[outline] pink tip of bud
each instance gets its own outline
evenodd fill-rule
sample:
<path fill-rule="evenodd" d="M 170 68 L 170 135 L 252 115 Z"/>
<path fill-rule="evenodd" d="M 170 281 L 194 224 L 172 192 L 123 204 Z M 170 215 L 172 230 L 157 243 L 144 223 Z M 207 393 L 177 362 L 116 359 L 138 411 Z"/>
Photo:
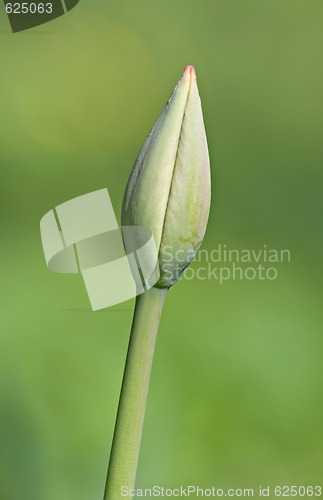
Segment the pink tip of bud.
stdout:
<path fill-rule="evenodd" d="M 183 76 L 191 78 L 196 78 L 195 68 L 193 66 L 189 65 L 185 67 L 184 71 Z"/>

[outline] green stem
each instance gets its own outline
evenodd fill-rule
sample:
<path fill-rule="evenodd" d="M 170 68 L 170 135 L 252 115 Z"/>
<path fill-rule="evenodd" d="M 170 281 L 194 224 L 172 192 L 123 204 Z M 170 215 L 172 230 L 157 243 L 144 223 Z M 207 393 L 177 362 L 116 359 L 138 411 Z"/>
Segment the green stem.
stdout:
<path fill-rule="evenodd" d="M 122 385 L 115 428 L 105 489 L 104 500 L 116 500 L 121 498 L 121 487 L 134 488 L 146 403 L 153 358 L 160 318 L 167 289 L 152 288 L 143 294 L 137 297 Z"/>

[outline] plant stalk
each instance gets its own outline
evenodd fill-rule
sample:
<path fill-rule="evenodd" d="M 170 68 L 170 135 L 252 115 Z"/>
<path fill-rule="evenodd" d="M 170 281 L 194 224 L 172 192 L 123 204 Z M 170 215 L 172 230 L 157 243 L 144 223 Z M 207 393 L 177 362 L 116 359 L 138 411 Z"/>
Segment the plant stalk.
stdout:
<path fill-rule="evenodd" d="M 153 287 L 141 295 L 137 296 L 122 385 L 111 451 L 104 496 L 104 500 L 116 500 L 121 498 L 121 487 L 126 487 L 130 490 L 134 488 L 144 419 L 149 384 L 152 364 L 160 318 L 167 290 Z"/>

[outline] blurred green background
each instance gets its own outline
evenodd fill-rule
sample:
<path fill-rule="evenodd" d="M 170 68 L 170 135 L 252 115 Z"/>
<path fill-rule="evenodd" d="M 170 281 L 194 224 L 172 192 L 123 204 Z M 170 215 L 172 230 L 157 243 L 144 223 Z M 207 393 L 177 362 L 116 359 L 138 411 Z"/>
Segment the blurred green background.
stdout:
<path fill-rule="evenodd" d="M 13 35 L 1 4 L 0 33 L 1 88 L 0 98 L 1 246 L 0 420 L 0 500 L 101 500 L 133 309 L 132 301 L 93 314 L 80 276 L 53 274 L 46 269 L 39 234 L 39 219 L 53 207 L 76 196 L 107 186 L 118 215 L 125 185 L 140 147 L 186 65 L 195 64 L 203 106 L 212 163 L 213 197 L 209 228 L 202 248 L 211 250 L 220 244 L 239 249 L 286 248 L 291 250 L 291 263 L 279 264 L 277 281 L 229 281 L 221 286 L 217 281 L 182 280 L 170 291 L 164 310 L 154 364 L 136 486 L 194 484 L 227 488 L 322 483 L 323 455 L 322 284 L 320 273 L 322 245 L 323 81 L 323 3 L 318 0 L 238 0 L 82 1 L 67 15 L 39 28 Z"/>

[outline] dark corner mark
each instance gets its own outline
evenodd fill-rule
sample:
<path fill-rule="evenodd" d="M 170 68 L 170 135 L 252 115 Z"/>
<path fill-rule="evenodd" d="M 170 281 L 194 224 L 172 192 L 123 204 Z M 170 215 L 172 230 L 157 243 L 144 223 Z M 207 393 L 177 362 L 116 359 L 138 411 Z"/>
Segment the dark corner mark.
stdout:
<path fill-rule="evenodd" d="M 6 13 L 10 22 L 11 28 L 14 33 L 30 29 L 53 20 L 63 15 L 75 7 L 79 2 L 79 0 L 29 0 L 25 3 L 23 0 L 15 1 L 3 0 L 4 2 Z"/>

